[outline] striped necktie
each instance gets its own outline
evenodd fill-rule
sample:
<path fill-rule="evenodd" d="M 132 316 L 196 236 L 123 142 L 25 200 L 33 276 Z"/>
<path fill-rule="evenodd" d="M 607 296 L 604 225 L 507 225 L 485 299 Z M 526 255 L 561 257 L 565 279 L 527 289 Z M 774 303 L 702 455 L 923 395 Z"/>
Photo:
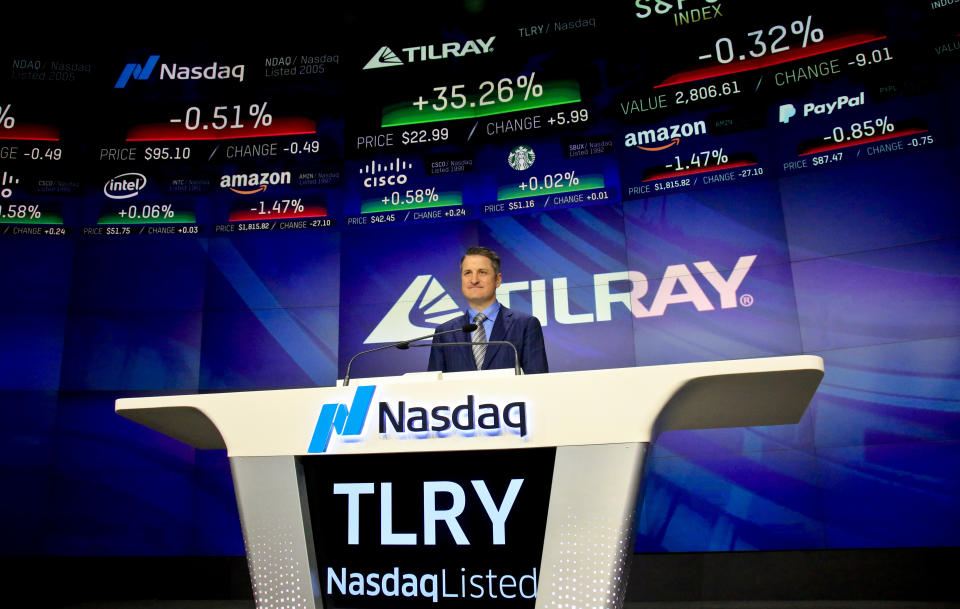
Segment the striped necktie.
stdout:
<path fill-rule="evenodd" d="M 473 322 L 477 325 L 477 329 L 472 333 L 472 348 L 475 361 L 478 370 L 482 369 L 484 359 L 486 350 L 486 344 L 487 338 L 483 323 L 487 318 L 483 313 L 479 313 L 474 317 Z"/>

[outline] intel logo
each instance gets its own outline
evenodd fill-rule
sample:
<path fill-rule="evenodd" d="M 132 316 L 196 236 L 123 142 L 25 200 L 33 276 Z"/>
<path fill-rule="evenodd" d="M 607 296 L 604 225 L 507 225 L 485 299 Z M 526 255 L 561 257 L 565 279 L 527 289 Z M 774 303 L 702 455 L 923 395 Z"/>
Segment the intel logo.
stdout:
<path fill-rule="evenodd" d="M 109 180 L 105 185 L 103 191 L 108 198 L 115 199 L 125 199 L 137 196 L 142 189 L 146 186 L 147 181 L 145 175 L 138 173 L 126 173 L 117 176 Z"/>

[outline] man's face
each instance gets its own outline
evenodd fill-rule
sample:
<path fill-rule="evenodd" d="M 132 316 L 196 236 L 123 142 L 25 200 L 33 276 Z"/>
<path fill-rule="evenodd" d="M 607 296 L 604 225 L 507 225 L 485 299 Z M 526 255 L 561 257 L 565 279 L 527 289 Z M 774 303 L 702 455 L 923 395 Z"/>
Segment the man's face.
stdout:
<path fill-rule="evenodd" d="M 479 255 L 467 255 L 461 265 L 462 292 L 472 306 L 478 310 L 482 310 L 494 302 L 496 289 L 501 284 L 502 278 L 501 274 L 495 274 L 491 260 L 485 256 Z"/>

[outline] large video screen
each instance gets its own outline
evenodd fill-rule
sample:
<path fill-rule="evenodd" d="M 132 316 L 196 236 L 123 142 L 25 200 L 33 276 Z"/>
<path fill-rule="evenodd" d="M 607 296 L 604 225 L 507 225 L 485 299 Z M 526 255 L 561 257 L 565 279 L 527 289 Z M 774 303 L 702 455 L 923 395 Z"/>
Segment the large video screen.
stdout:
<path fill-rule="evenodd" d="M 298 27 L 311 35 L 273 32 L 255 40 L 226 35 L 91 40 L 81 48 L 42 38 L 0 43 L 0 306 L 6 321 L 0 351 L 0 515 L 10 524 L 0 544 L 4 555 L 240 555 L 244 550 L 226 454 L 193 449 L 113 414 L 119 397 L 333 385 L 359 351 L 425 334 L 464 311 L 457 261 L 469 245 L 489 246 L 502 256 L 501 303 L 540 318 L 551 372 L 813 353 L 825 359 L 826 377 L 799 425 L 665 433 L 651 453 L 637 519 L 636 552 L 678 552 L 960 545 L 960 198 L 957 186 L 960 4 L 938 1 L 762 3 L 725 0 L 625 0 L 588 5 L 514 6 L 498 2 L 430 3 L 363 15 L 346 6 Z M 428 349 L 383 350 L 355 360 L 354 378 L 426 370 Z"/>

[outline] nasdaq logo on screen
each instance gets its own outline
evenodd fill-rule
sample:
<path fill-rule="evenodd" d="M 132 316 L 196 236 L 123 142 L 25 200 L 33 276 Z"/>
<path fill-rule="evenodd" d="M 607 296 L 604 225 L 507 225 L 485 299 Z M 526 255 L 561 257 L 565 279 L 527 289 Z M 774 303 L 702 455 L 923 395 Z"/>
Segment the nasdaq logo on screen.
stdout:
<path fill-rule="evenodd" d="M 636 318 L 665 316 L 671 307 L 692 305 L 698 312 L 753 306 L 754 296 L 738 291 L 756 259 L 757 255 L 741 255 L 731 271 L 725 276 L 709 261 L 694 262 L 696 274 L 685 264 L 669 265 L 662 273 L 656 288 L 643 272 L 631 270 L 594 274 L 594 308 L 592 312 L 572 313 L 570 304 L 567 277 L 552 278 L 548 289 L 546 279 L 502 283 L 497 292 L 497 299 L 505 306 L 510 307 L 511 294 L 527 292 L 532 304 L 532 313 L 545 326 L 549 324 L 547 300 L 552 297 L 554 321 L 560 324 L 594 323 L 612 320 L 614 306 L 621 305 Z M 399 342 L 430 331 L 440 324 L 464 314 L 444 287 L 432 275 L 421 275 L 416 277 L 366 338 L 364 344 Z M 611 284 L 630 281 L 630 291 L 615 291 Z"/>
<path fill-rule="evenodd" d="M 161 64 L 159 70 L 160 80 L 227 80 L 234 79 L 240 82 L 244 81 L 245 67 L 244 63 L 231 66 L 218 64 L 216 61 L 209 65 L 191 66 L 184 66 L 176 63 L 168 64 Z M 144 64 L 128 63 L 121 72 L 113 88 L 125 88 L 130 79 L 145 81 L 149 80 L 159 59 L 159 55 L 151 55 Z"/>
<path fill-rule="evenodd" d="M 132 63 L 128 63 L 124 68 L 114 86 L 114 88 L 124 88 L 130 79 L 133 78 L 136 80 L 148 80 L 155 66 L 159 59 L 159 55 L 151 55 L 143 65 Z"/>
<path fill-rule="evenodd" d="M 406 58 L 406 63 L 393 50 L 386 46 L 381 47 L 365 65 L 364 70 L 380 68 L 401 66 L 407 63 L 412 63 L 463 57 L 469 55 L 480 55 L 493 52 L 494 35 L 489 38 L 469 40 L 464 43 L 454 42 L 407 47 L 403 48 L 402 52 Z"/>

